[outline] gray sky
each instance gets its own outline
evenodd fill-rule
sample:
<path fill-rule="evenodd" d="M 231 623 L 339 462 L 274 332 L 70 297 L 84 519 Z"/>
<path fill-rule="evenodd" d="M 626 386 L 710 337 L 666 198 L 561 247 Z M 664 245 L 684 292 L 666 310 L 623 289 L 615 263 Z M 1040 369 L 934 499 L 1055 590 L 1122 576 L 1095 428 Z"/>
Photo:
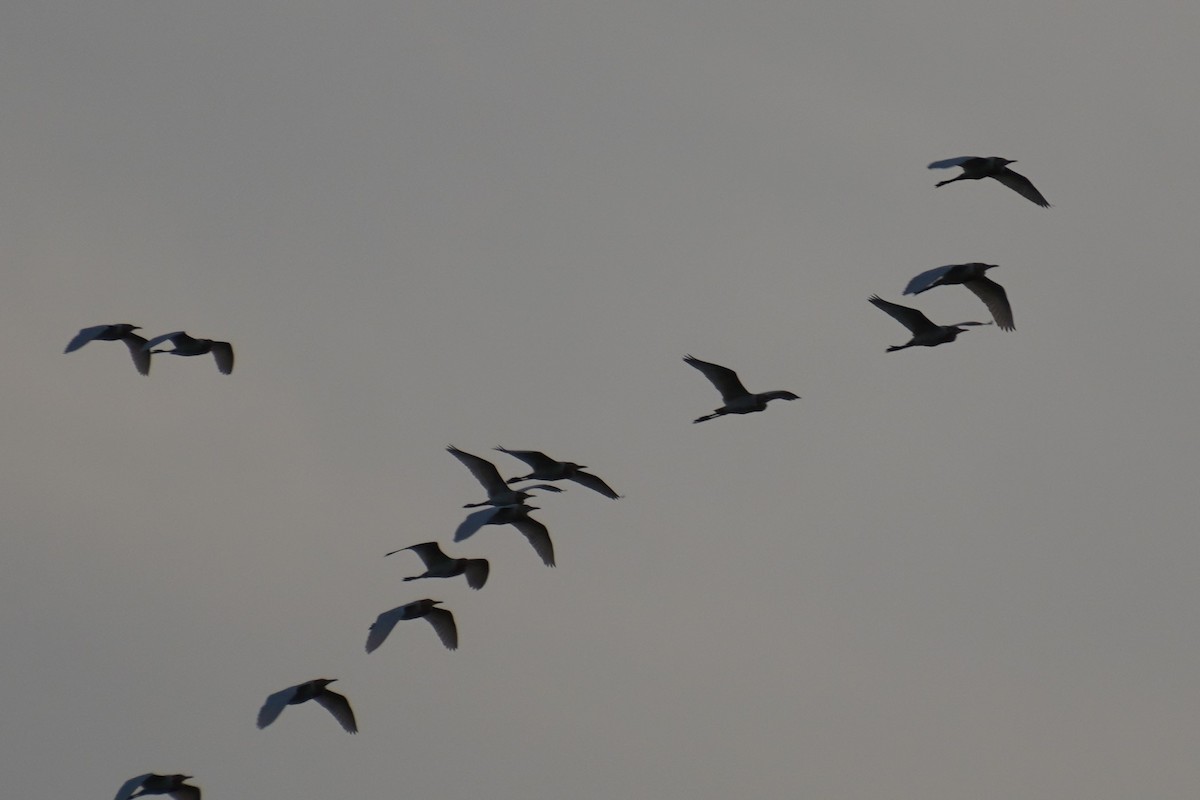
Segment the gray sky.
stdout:
<path fill-rule="evenodd" d="M 85 2 L 9 4 L 0 14 L 2 329 L 8 347 L 4 427 L 0 763 L 10 797 L 109 797 L 126 778 L 146 771 L 194 773 L 207 798 L 774 798 L 1192 800 L 1200 789 L 1197 379 L 1199 10 L 1185 3 L 833 3 Z M 443 447 L 486 455 L 498 443 L 585 462 L 628 498 L 615 503 L 578 487 L 540 502 L 560 563 L 547 570 L 515 530 L 489 527 L 452 552 L 492 559 L 490 585 L 475 594 L 461 580 L 402 583 L 418 559 L 385 551 L 450 534 L 481 489 Z M 911 275 L 941 263 L 991 261 L 1013 302 L 1018 332 L 978 329 L 948 346 L 886 354 L 907 332 L 865 301 L 874 292 L 894 301 Z M 120 321 L 233 341 L 239 364 L 227 379 L 207 359 L 156 358 L 150 379 L 137 376 L 119 342 L 61 353 L 79 327 Z M 928 161 L 964 154 L 1012 157 L 1056 207 L 1044 211 L 990 180 L 935 189 Z M 253 720 L 268 693 L 317 676 L 339 677 L 362 729 L 351 738 L 319 707 L 290 708 L 265 732 Z M 683 354 L 733 366 L 752 390 L 792 389 L 804 400 L 693 427 L 720 400 Z M 376 654 L 362 652 L 367 627 L 380 611 L 428 595 L 457 614 L 462 648 L 448 653 L 425 623 L 402 623 Z M 913 300 L 937 322 L 987 318 L 977 298 L 954 286 Z M 494 453 L 506 476 L 522 465 Z"/>

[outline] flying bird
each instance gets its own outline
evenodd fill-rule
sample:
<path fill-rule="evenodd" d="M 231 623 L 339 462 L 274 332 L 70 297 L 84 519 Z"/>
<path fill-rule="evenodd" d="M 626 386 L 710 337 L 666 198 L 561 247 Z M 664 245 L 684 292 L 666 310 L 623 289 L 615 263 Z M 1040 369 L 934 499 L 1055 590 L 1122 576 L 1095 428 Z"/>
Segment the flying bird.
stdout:
<path fill-rule="evenodd" d="M 1049 208 L 1050 204 L 1026 177 L 1008 168 L 1007 165 L 1017 161 L 998 157 L 984 157 L 962 156 L 929 163 L 928 169 L 943 169 L 957 166 L 963 169 L 962 175 L 937 183 L 935 188 L 961 180 L 977 180 L 989 177 L 993 178 L 1039 206 Z"/>
<path fill-rule="evenodd" d="M 450 558 L 444 553 L 436 542 L 425 542 L 396 550 L 385 554 L 385 557 L 407 550 L 412 550 L 420 557 L 426 568 L 426 573 L 417 576 L 405 577 L 404 582 L 425 578 L 448 578 L 465 575 L 470 588 L 477 590 L 482 588 L 486 582 L 489 574 L 489 562 L 484 559 Z"/>
<path fill-rule="evenodd" d="M 533 471 L 526 476 L 510 478 L 507 482 L 512 483 L 530 480 L 543 480 L 554 481 L 566 479 L 580 484 L 609 498 L 617 499 L 621 497 L 599 477 L 582 471 L 586 466 L 571 462 L 556 461 L 540 451 L 510 450 L 503 447 L 494 448 L 519 459 L 527 464 Z"/>
<path fill-rule="evenodd" d="M 274 723 L 286 705 L 295 705 L 313 700 L 330 712 L 347 732 L 354 734 L 358 731 L 353 711 L 346 697 L 327 688 L 328 684 L 338 680 L 321 678 L 295 685 L 270 695 L 259 711 L 257 721 L 257 728 L 262 729 Z"/>
<path fill-rule="evenodd" d="M 144 344 L 142 349 L 154 353 L 167 353 L 180 356 L 196 356 L 212 353 L 220 373 L 228 375 L 234 370 L 234 353 L 230 342 L 194 338 L 181 330 L 155 337 Z M 168 340 L 173 344 L 174 350 L 152 350 L 153 347 Z"/>
<path fill-rule="evenodd" d="M 915 309 L 885 301 L 877 296 L 872 296 L 869 300 L 872 304 L 884 311 L 910 330 L 913 335 L 910 341 L 903 345 L 887 347 L 887 353 L 915 346 L 934 346 L 954 341 L 960 333 L 966 332 L 965 326 L 989 325 L 993 323 L 969 322 L 962 322 L 954 325 L 940 326 L 933 323 L 921 312 Z"/>
<path fill-rule="evenodd" d="M 771 400 L 779 399 L 796 400 L 801 398 L 792 392 L 784 390 L 777 390 L 755 394 L 748 392 L 734 371 L 728 368 L 700 360 L 688 354 L 682 359 L 688 364 L 703 373 L 721 394 L 725 405 L 717 409 L 712 413 L 693 420 L 694 424 L 728 414 L 744 414 L 763 411 Z"/>
<path fill-rule="evenodd" d="M 538 489 L 558 493 L 564 491 L 558 487 L 546 484 L 542 484 L 515 489 L 509 487 L 493 463 L 480 457 L 460 450 L 451 444 L 446 450 L 464 465 L 483 486 L 488 494 L 488 500 L 478 503 L 468 503 L 463 507 L 475 507 L 487 505 L 501 506 L 516 505 L 533 496 L 529 490 Z"/>
<path fill-rule="evenodd" d="M 425 618 L 432 626 L 447 649 L 454 650 L 458 647 L 457 629 L 453 614 L 448 610 L 436 608 L 442 601 L 423 599 L 412 602 L 382 613 L 370 627 L 366 645 L 366 652 L 372 652 L 384 642 L 399 621 L 421 618 Z"/>
<path fill-rule="evenodd" d="M 167 795 L 176 800 L 201 800 L 201 791 L 199 787 L 185 784 L 192 776 L 178 774 L 166 775 L 147 773 L 130 779 L 123 784 L 113 800 L 127 800 L 148 795 Z"/>
<path fill-rule="evenodd" d="M 1011 331 L 1015 329 L 1011 308 L 1004 288 L 987 277 L 985 273 L 998 265 L 974 262 L 965 264 L 948 265 L 928 270 L 914 277 L 904 290 L 904 294 L 919 294 L 936 286 L 958 284 L 965 286 L 983 301 L 991 313 L 995 322 L 1002 330 Z"/>
<path fill-rule="evenodd" d="M 529 516 L 529 512 L 539 509 L 526 505 L 512 505 L 480 510 L 469 514 L 455 531 L 454 541 L 462 541 L 471 536 L 485 525 L 501 525 L 510 524 L 523 534 L 546 566 L 555 567 L 555 561 L 553 545 L 547 529 L 543 524 Z"/>
<path fill-rule="evenodd" d="M 151 354 L 143 349 L 147 339 L 133 332 L 141 327 L 125 323 L 115 324 L 94 326 L 82 329 L 68 344 L 63 353 L 72 352 L 95 340 L 124 342 L 130 353 L 135 367 L 142 376 L 149 375 Z"/>

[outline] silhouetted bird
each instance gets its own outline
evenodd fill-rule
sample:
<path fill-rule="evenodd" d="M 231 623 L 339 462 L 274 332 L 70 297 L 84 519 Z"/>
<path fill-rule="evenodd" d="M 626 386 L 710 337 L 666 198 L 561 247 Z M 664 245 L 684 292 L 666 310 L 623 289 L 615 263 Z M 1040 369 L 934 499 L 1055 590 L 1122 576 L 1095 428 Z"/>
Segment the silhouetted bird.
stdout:
<path fill-rule="evenodd" d="M 154 337 L 142 346 L 146 350 L 155 353 L 165 353 L 180 356 L 196 356 L 211 353 L 220 372 L 227 375 L 232 372 L 234 365 L 234 353 L 230 342 L 194 338 L 182 331 L 178 331 Z M 173 345 L 175 349 L 167 350 L 151 350 L 154 346 L 169 340 Z"/>
<path fill-rule="evenodd" d="M 430 623 L 447 649 L 454 650 L 458 648 L 457 627 L 453 616 L 450 611 L 434 607 L 442 602 L 429 599 L 421 599 L 382 613 L 370 627 L 365 649 L 370 654 L 386 640 L 398 621 L 424 618 Z"/>
<path fill-rule="evenodd" d="M 358 731 L 354 714 L 347 698 L 327 688 L 328 684 L 338 680 L 321 678 L 309 681 L 290 687 L 270 695 L 258 713 L 257 725 L 260 730 L 273 723 L 287 705 L 295 705 L 313 700 L 330 712 L 347 732 L 354 734 Z"/>
<path fill-rule="evenodd" d="M 100 325 L 82 329 L 68 344 L 63 353 L 72 352 L 95 340 L 110 341 L 120 340 L 127 346 L 136 369 L 142 375 L 149 375 L 151 354 L 143 349 L 146 339 L 132 332 L 141 327 L 125 323 Z"/>
<path fill-rule="evenodd" d="M 728 368 L 701 360 L 688 355 L 682 359 L 691 366 L 702 372 L 721 394 L 725 405 L 712 413 L 693 420 L 697 423 L 728 414 L 744 414 L 763 411 L 771 400 L 780 399 L 795 400 L 801 397 L 787 390 L 777 390 L 755 394 L 748 392 L 734 371 Z"/>
<path fill-rule="evenodd" d="M 1008 168 L 1007 165 L 1017 161 L 998 157 L 979 157 L 963 156 L 930 163 L 928 169 L 940 169 L 958 166 L 963 169 L 963 173 L 953 178 L 937 183 L 938 187 L 961 180 L 977 180 L 989 177 L 993 178 L 1039 206 L 1050 208 L 1050 204 L 1026 177 Z"/>
<path fill-rule="evenodd" d="M 601 479 L 595 475 L 581 471 L 587 467 L 571 462 L 556 461 L 540 451 L 510 450 L 503 447 L 495 447 L 498 451 L 511 455 L 525 462 L 533 471 L 529 475 L 507 479 L 509 484 L 529 480 L 572 480 L 609 498 L 617 499 L 621 497 Z"/>
<path fill-rule="evenodd" d="M 966 332 L 965 326 L 987 325 L 992 323 L 964 322 L 946 326 L 935 325 L 921 312 L 915 309 L 884 301 L 876 295 L 868 299 L 874 305 L 887 313 L 911 331 L 913 337 L 909 342 L 903 345 L 887 347 L 888 352 L 896 351 L 915 346 L 934 346 L 954 341 L 960 333 Z"/>
<path fill-rule="evenodd" d="M 1003 330 L 1010 331 L 1015 329 L 1012 312 L 1005 289 L 997 283 L 986 277 L 986 271 L 998 265 L 974 262 L 965 264 L 948 265 L 928 270 L 914 277 L 904 290 L 904 294 L 918 294 L 940 285 L 960 284 L 966 287 L 983 301 L 991 313 L 996 324 Z"/>
<path fill-rule="evenodd" d="M 417 576 L 405 577 L 404 582 L 425 578 L 448 578 L 465 575 L 469 586 L 476 590 L 481 589 L 486 582 L 489 574 L 489 562 L 484 559 L 450 558 L 444 553 L 436 542 L 425 542 L 386 553 L 384 557 L 407 550 L 412 550 L 419 556 L 425 565 L 426 573 Z"/>
<path fill-rule="evenodd" d="M 456 528 L 454 540 L 461 541 L 471 536 L 485 525 L 502 525 L 511 524 L 523 534 L 547 566 L 554 567 L 555 563 L 553 545 L 546 527 L 538 521 L 529 516 L 529 512 L 539 509 L 526 505 L 512 505 L 480 510 L 472 513 Z"/>
<path fill-rule="evenodd" d="M 493 463 L 475 455 L 464 452 L 451 445 L 446 449 L 470 470 L 472 474 L 483 486 L 488 494 L 488 500 L 478 503 L 467 503 L 463 507 L 476 507 L 486 505 L 502 506 L 519 504 L 532 496 L 528 490 L 539 489 L 557 493 L 563 490 L 552 485 L 542 484 L 515 489 L 508 486 Z"/>
<path fill-rule="evenodd" d="M 199 787 L 188 785 L 183 782 L 193 777 L 179 774 L 167 775 L 148 773 L 129 779 L 118 791 L 114 800 L 127 800 L 148 795 L 167 795 L 176 800 L 201 800 L 201 791 Z"/>

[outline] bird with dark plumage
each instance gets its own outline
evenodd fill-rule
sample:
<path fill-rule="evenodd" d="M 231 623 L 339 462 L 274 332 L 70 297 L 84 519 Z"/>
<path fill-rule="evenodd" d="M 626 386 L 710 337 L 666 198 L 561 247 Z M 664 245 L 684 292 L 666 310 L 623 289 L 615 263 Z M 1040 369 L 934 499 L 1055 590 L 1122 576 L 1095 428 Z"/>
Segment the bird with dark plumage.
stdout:
<path fill-rule="evenodd" d="M 553 544 L 547 529 L 543 524 L 529 516 L 529 512 L 539 509 L 526 505 L 511 505 L 485 509 L 469 514 L 457 528 L 454 537 L 454 541 L 461 541 L 471 536 L 485 525 L 512 525 L 524 536 L 547 566 L 555 567 L 555 558 Z"/>
<path fill-rule="evenodd" d="M 1015 330 L 1012 312 L 1005 289 L 997 283 L 986 277 L 986 271 L 998 265 L 977 262 L 949 265 L 928 270 L 914 277 L 904 290 L 904 294 L 919 294 L 937 286 L 960 284 L 969 289 L 985 303 L 998 327 L 1007 331 Z"/>
<path fill-rule="evenodd" d="M 195 338 L 182 331 L 177 331 L 155 337 L 144 344 L 143 349 L 149 352 L 171 354 L 179 356 L 197 356 L 211 353 L 220 372 L 227 375 L 233 371 L 234 363 L 234 352 L 229 342 Z M 169 340 L 172 344 L 174 349 L 153 350 L 152 347 Z"/>
<path fill-rule="evenodd" d="M 733 369 L 703 361 L 687 354 L 683 359 L 686 363 L 700 371 L 720 392 L 725 405 L 717 409 L 712 413 L 693 420 L 697 423 L 728 414 L 744 414 L 763 411 L 767 407 L 767 403 L 774 399 L 796 400 L 801 398 L 792 392 L 784 390 L 776 390 L 756 394 L 748 392 Z"/>
<path fill-rule="evenodd" d="M 981 157 L 963 156 L 937 161 L 929 164 L 928 169 L 943 169 L 957 166 L 963 169 L 962 175 L 937 183 L 935 188 L 961 180 L 978 180 L 991 177 L 1039 206 L 1048 208 L 1051 206 L 1028 178 L 1008 168 L 1008 164 L 1018 162 L 999 157 Z"/>
<path fill-rule="evenodd" d="M 954 325 L 939 326 L 934 324 L 921 312 L 915 309 L 885 301 L 877 296 L 873 296 L 868 300 L 874 305 L 887 313 L 907 328 L 913 335 L 909 342 L 903 345 L 887 347 L 887 353 L 915 346 L 926 346 L 930 347 L 954 341 L 958 335 L 967 330 L 964 326 L 976 326 L 993 324 L 978 322 L 961 322 Z"/>
<path fill-rule="evenodd" d="M 531 480 L 571 480 L 612 499 L 617 499 L 621 497 L 599 477 L 582 471 L 586 466 L 571 462 L 556 461 L 540 451 L 512 450 L 497 446 L 496 450 L 508 454 L 525 462 L 533 471 L 525 476 L 509 478 L 508 484 Z"/>
<path fill-rule="evenodd" d="M 341 725 L 348 732 L 354 735 L 358 731 L 353 711 L 346 697 L 327 688 L 329 684 L 338 679 L 313 679 L 287 688 L 269 696 L 258 713 L 257 726 L 260 730 L 273 723 L 287 705 L 295 705 L 313 700 L 327 710 Z"/>
<path fill-rule="evenodd" d="M 499 506 L 516 505 L 533 496 L 530 490 L 539 489 L 556 493 L 563 492 L 561 488 L 546 484 L 542 484 L 515 489 L 509 487 L 493 463 L 480 457 L 460 450 L 451 444 L 446 448 L 448 452 L 461 462 L 483 486 L 488 494 L 488 499 L 482 502 L 464 504 L 464 507 L 475 507 L 487 505 Z"/>
<path fill-rule="evenodd" d="M 426 568 L 426 572 L 418 576 L 404 577 L 404 582 L 426 578 L 448 578 L 465 575 L 470 588 L 477 590 L 485 586 L 489 573 L 489 562 L 485 559 L 451 558 L 444 553 L 436 542 L 425 542 L 385 553 L 385 557 L 407 550 L 412 550 L 420 557 Z"/>
<path fill-rule="evenodd" d="M 185 784 L 184 781 L 191 779 L 193 776 L 177 774 L 167 775 L 148 773 L 129 779 L 118 791 L 114 800 L 130 800 L 148 795 L 167 795 L 176 800 L 201 800 L 201 791 L 199 787 Z"/>
<path fill-rule="evenodd" d="M 82 329 L 68 344 L 63 353 L 70 353 L 93 341 L 122 341 L 127 346 L 137 371 L 144 376 L 149 374 L 151 359 L 151 353 L 143 349 L 147 340 L 132 331 L 139 330 L 140 326 L 125 323 L 94 326 Z"/>
<path fill-rule="evenodd" d="M 448 610 L 436 608 L 442 601 L 421 599 L 381 613 L 370 627 L 366 645 L 366 652 L 371 653 L 384 642 L 399 621 L 424 618 L 430 623 L 447 649 L 454 650 L 458 647 L 457 627 L 452 613 Z"/>

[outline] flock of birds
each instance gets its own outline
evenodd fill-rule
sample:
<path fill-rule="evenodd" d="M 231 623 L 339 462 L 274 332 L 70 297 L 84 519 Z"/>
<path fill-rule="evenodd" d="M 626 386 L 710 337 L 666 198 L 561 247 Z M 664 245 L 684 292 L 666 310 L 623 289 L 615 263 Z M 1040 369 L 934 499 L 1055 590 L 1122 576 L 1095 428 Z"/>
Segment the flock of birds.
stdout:
<path fill-rule="evenodd" d="M 488 495 L 484 501 L 464 504 L 464 508 L 480 508 L 468 514 L 454 532 L 453 541 L 462 542 L 487 525 L 510 525 L 524 536 L 545 565 L 555 567 L 554 547 L 547 527 L 529 515 L 538 508 L 525 503 L 536 492 L 561 493 L 554 482 L 569 480 L 613 500 L 622 497 L 598 476 L 584 471 L 585 465 L 553 459 L 541 451 L 494 448 L 525 463 L 530 473 L 505 479 L 493 462 L 450 445 L 446 450 L 467 468 Z M 913 336 L 907 343 L 886 348 L 890 352 L 916 346 L 934 346 L 951 342 L 971 326 L 995 324 L 1006 332 L 1016 329 L 1005 289 L 985 275 L 997 265 L 970 263 L 936 267 L 913 277 L 903 294 L 918 294 L 938 286 L 961 284 L 981 299 L 992 315 L 993 322 L 967 322 L 937 326 L 920 311 L 872 296 L 869 301 L 905 326 Z M 180 330 L 147 339 L 133 332 L 140 327 L 124 323 L 85 327 L 66 345 L 67 354 L 93 341 L 123 341 L 140 375 L 149 375 L 152 354 L 167 353 L 182 356 L 212 355 L 221 374 L 231 374 L 235 358 L 230 342 L 195 338 Z M 348 698 L 327 688 L 338 679 L 320 677 L 270 694 L 258 712 L 257 725 L 261 730 L 275 722 L 285 707 L 313 701 L 328 711 L 347 733 L 358 733 L 357 721 Z M 692 421 L 698 423 L 729 414 L 745 414 L 763 411 L 771 400 L 798 400 L 799 396 L 785 389 L 751 394 L 734 370 L 687 355 L 682 360 L 702 373 L 720 393 L 724 405 Z M 368 654 L 380 647 L 402 620 L 426 619 L 449 651 L 458 648 L 458 633 L 454 615 L 438 600 L 424 598 L 381 612 L 369 627 L 365 647 Z M 433 540 L 390 551 L 385 557 L 408 551 L 417 554 L 426 569 L 422 574 L 405 577 L 403 581 L 464 576 L 470 589 L 481 590 L 489 578 L 489 561 L 481 558 L 452 558 Z M 938 185 L 991 177 L 1042 207 L 1050 205 L 1028 179 L 1008 168 L 1012 161 L 998 157 L 959 157 L 930 163 L 929 169 L 961 167 L 963 173 Z M 201 788 L 187 783 L 190 775 L 145 773 L 129 779 L 119 789 L 114 800 L 127 800 L 148 795 L 166 795 L 178 800 L 201 800 Z M 171 342 L 172 349 L 153 349 L 164 342 Z"/>

